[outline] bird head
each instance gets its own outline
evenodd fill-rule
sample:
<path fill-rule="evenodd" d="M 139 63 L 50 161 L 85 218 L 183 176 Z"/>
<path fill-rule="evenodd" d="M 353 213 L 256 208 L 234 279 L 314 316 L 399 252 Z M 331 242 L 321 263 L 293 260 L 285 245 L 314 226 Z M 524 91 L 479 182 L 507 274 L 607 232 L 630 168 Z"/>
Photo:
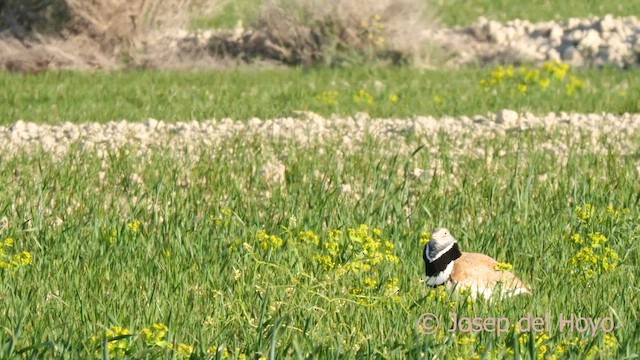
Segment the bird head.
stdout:
<path fill-rule="evenodd" d="M 448 229 L 441 227 L 433 229 L 432 234 L 429 241 L 425 247 L 424 255 L 425 261 L 431 262 L 435 260 L 445 252 L 451 248 L 456 242 L 455 238 L 453 237 Z"/>

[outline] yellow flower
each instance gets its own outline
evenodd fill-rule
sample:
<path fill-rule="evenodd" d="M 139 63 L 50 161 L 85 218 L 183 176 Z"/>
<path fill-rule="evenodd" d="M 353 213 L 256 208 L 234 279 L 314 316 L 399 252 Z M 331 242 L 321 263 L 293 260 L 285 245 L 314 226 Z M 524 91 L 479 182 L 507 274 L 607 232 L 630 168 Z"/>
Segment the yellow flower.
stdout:
<path fill-rule="evenodd" d="M 31 254 L 27 251 L 23 251 L 13 256 L 13 258 L 11 262 L 12 265 L 17 267 L 22 266 L 24 266 L 32 264 L 32 259 Z"/>
<path fill-rule="evenodd" d="M 543 68 L 549 73 L 551 73 L 553 77 L 559 80 L 563 80 L 566 75 L 568 70 L 569 70 L 570 66 L 567 64 L 556 62 L 547 62 L 543 64 Z"/>
<path fill-rule="evenodd" d="M 502 66 L 498 66 L 497 68 L 490 73 L 491 78 L 495 79 L 499 81 L 505 76 L 504 70 Z"/>
<path fill-rule="evenodd" d="M 352 96 L 353 101 L 357 104 L 363 104 L 372 105 L 374 102 L 373 96 L 370 94 L 365 90 L 361 88 L 355 93 Z"/>
<path fill-rule="evenodd" d="M 339 94 L 337 91 L 326 91 L 316 96 L 316 100 L 322 103 L 329 105 L 336 105 Z"/>
<path fill-rule="evenodd" d="M 134 232 L 138 232 L 141 224 L 142 223 L 138 220 L 134 220 L 136 221 L 129 222 L 127 225 L 128 228 L 130 229 Z"/>
<path fill-rule="evenodd" d="M 178 343 L 177 348 L 177 354 L 179 358 L 185 359 L 190 357 L 193 352 L 193 346 L 188 345 L 183 343 Z"/>
<path fill-rule="evenodd" d="M 436 95 L 432 99 L 433 103 L 437 106 L 439 106 L 443 104 L 443 101 L 441 97 Z M 486 84 L 486 81 L 485 82 Z"/>
<path fill-rule="evenodd" d="M 269 235 L 265 230 L 260 230 L 256 235 L 257 240 L 259 241 L 262 249 L 265 250 L 269 248 L 278 248 L 282 246 L 284 242 L 283 239 L 274 235 Z"/>
<path fill-rule="evenodd" d="M 398 288 L 399 281 L 397 277 L 392 278 L 388 279 L 386 284 L 385 287 L 387 290 L 392 291 Z"/>
<path fill-rule="evenodd" d="M 525 93 L 527 90 L 527 85 L 525 84 L 518 84 L 517 87 L 518 92 L 523 93 Z"/>
<path fill-rule="evenodd" d="M 607 333 L 604 337 L 604 345 L 606 349 L 615 349 L 618 347 L 618 343 L 616 338 L 613 334 Z"/>
<path fill-rule="evenodd" d="M 544 89 L 548 88 L 550 84 L 550 80 L 548 79 L 541 79 L 539 82 L 539 86 Z"/>
<path fill-rule="evenodd" d="M 6 253 L 6 249 L 14 247 L 14 238 L 9 237 L 0 242 L 0 269 L 14 269 L 32 264 L 32 257 L 30 252 L 26 251 L 21 251 L 15 254 L 11 255 Z"/>
<path fill-rule="evenodd" d="M 303 243 L 308 244 L 318 245 L 319 243 L 319 238 L 313 231 L 307 230 L 309 231 L 304 231 L 299 233 L 298 236 L 299 240 Z"/>
<path fill-rule="evenodd" d="M 338 251 L 340 250 L 340 246 L 338 242 L 333 241 L 329 241 L 329 242 L 324 243 L 324 246 L 330 254 L 334 256 L 337 255 Z"/>
<path fill-rule="evenodd" d="M 498 263 L 498 264 L 494 266 L 494 270 L 501 271 L 507 271 L 512 269 L 512 265 L 508 263 Z"/>
<path fill-rule="evenodd" d="M 2 247 L 12 247 L 14 243 L 14 239 L 10 237 L 8 237 L 1 243 L 0 244 L 0 249 L 2 249 Z"/>
<path fill-rule="evenodd" d="M 606 237 L 598 232 L 594 232 L 596 233 L 592 233 L 588 234 L 588 237 L 591 242 L 592 247 L 598 247 L 603 244 L 607 241 Z"/>
<path fill-rule="evenodd" d="M 584 209 L 580 206 L 576 207 L 575 211 L 578 217 L 582 222 L 586 223 L 590 218 L 595 211 L 595 208 L 590 204 L 585 204 Z"/>
<path fill-rule="evenodd" d="M 114 245 L 117 240 L 118 231 L 116 229 L 112 229 L 106 236 L 106 240 L 109 245 Z"/>
<path fill-rule="evenodd" d="M 363 280 L 363 282 L 364 286 L 371 289 L 375 288 L 377 285 L 377 281 L 368 277 Z"/>
<path fill-rule="evenodd" d="M 477 339 L 476 338 L 465 334 L 466 335 L 462 335 L 457 341 L 458 344 L 461 345 L 471 345 L 476 343 L 477 341 Z"/>
<path fill-rule="evenodd" d="M 419 239 L 421 244 L 422 245 L 424 246 L 425 245 L 430 241 L 431 233 L 429 232 L 422 232 Z"/>
<path fill-rule="evenodd" d="M 335 263 L 332 258 L 328 255 L 324 256 L 320 255 L 313 255 L 313 260 L 323 267 L 324 270 L 331 270 L 335 267 Z"/>
<path fill-rule="evenodd" d="M 388 97 L 389 102 L 392 104 L 396 104 L 398 101 L 398 96 L 395 94 L 390 94 Z"/>
<path fill-rule="evenodd" d="M 166 339 L 166 336 L 168 332 L 168 328 L 165 324 L 161 323 L 154 323 L 148 328 L 144 328 L 141 330 L 141 334 L 147 347 L 167 347 L 170 345 Z"/>
<path fill-rule="evenodd" d="M 440 302 L 446 299 L 448 295 L 446 291 L 443 286 L 439 286 L 438 288 L 432 289 L 427 297 L 428 302 L 429 301 L 435 301 Z"/>
<path fill-rule="evenodd" d="M 572 235 L 571 238 L 570 238 L 573 243 L 581 245 L 584 244 L 584 243 L 580 235 L 576 233 Z"/>
<path fill-rule="evenodd" d="M 107 342 L 107 351 L 111 357 L 123 357 L 130 352 L 130 344 L 126 335 L 130 335 L 130 330 L 119 326 L 113 326 L 107 329 L 103 332 L 90 338 L 91 343 L 95 346 L 101 346 L 106 337 Z M 126 336 L 118 340 L 113 340 L 114 337 Z M 96 354 L 101 351 L 96 350 Z"/>

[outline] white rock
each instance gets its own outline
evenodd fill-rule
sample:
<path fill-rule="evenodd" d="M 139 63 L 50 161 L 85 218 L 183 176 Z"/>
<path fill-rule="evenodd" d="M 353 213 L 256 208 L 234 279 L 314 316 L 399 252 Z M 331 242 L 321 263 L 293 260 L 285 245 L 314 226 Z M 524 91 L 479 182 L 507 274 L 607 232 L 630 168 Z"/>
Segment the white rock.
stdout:
<path fill-rule="evenodd" d="M 562 43 L 562 39 L 564 32 L 563 28 L 559 25 L 554 25 L 551 29 L 550 31 L 549 38 L 553 46 L 558 46 Z"/>
<path fill-rule="evenodd" d="M 495 122 L 501 124 L 503 124 L 509 126 L 516 124 L 519 118 L 519 114 L 515 111 L 506 109 L 501 109 L 496 115 Z"/>
<path fill-rule="evenodd" d="M 578 48 L 583 54 L 585 50 L 589 54 L 593 54 L 593 55 L 597 54 L 599 48 L 603 41 L 602 40 L 599 33 L 595 30 L 587 30 L 586 35 L 582 39 L 578 45 Z"/>
<path fill-rule="evenodd" d="M 158 120 L 152 118 L 148 118 L 145 122 L 145 126 L 148 128 L 153 129 L 157 128 L 158 124 Z"/>

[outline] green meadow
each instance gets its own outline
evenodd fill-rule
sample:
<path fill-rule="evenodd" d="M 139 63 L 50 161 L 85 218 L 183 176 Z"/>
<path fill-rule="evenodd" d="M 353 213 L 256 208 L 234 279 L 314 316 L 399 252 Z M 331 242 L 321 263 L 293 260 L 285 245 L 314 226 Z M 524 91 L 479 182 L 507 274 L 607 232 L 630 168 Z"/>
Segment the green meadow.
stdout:
<path fill-rule="evenodd" d="M 640 72 L 637 68 L 624 71 L 614 68 L 592 69 L 567 69 L 561 73 L 551 64 L 547 70 L 524 65 L 514 67 L 509 75 L 508 68 L 472 68 L 457 70 L 421 70 L 404 67 L 397 68 L 365 67 L 353 69 L 284 69 L 270 70 L 248 69 L 224 72 L 157 72 L 147 71 L 80 73 L 66 72 L 31 75 L 0 73 L 0 86 L 7 90 L 0 93 L 0 124 L 10 124 L 19 119 L 38 123 L 89 122 L 103 122 L 115 120 L 143 121 L 151 117 L 172 122 L 181 121 L 230 118 L 234 119 L 273 118 L 293 115 L 297 111 L 312 111 L 324 116 L 351 116 L 358 112 L 367 112 L 373 117 L 409 118 L 417 115 L 452 116 L 485 114 L 505 108 L 542 114 L 559 111 L 589 113 L 593 112 L 632 113 L 640 109 Z"/>
<path fill-rule="evenodd" d="M 624 156 L 611 149 L 602 157 L 561 131 L 551 138 L 559 144 L 567 141 L 570 149 L 564 164 L 536 145 L 549 139 L 548 133 L 533 131 L 476 142 L 488 156 L 454 156 L 447 134 L 434 135 L 435 155 L 410 136 L 400 140 L 412 151 L 400 152 L 397 147 L 371 138 L 355 151 L 348 151 L 337 140 L 300 147 L 281 141 L 264 142 L 245 137 L 187 156 L 160 150 L 145 156 L 137 156 L 134 147 L 108 152 L 103 159 L 92 152 L 72 151 L 62 157 L 36 152 L 3 159 L 0 166 L 4 178 L 0 206 L 7 221 L 2 236 L 3 329 L 0 333 L 0 350 L 4 358 L 335 358 L 438 358 L 456 356 L 467 358 L 631 358 L 638 352 L 638 284 L 640 212 L 638 208 L 637 155 Z M 426 287 L 423 280 L 422 248 L 433 226 L 448 226 L 465 251 L 480 251 L 512 265 L 515 272 L 531 285 L 534 295 L 497 301 L 471 301 L 468 297 Z M 450 312 L 460 317 L 505 317 L 513 323 L 525 316 L 551 316 L 550 328 L 530 336 L 510 328 L 503 333 L 448 332 Z M 276 156 L 287 166 L 283 184 L 274 184 L 259 175 L 259 168 Z M 573 314 L 597 321 L 608 318 L 606 327 L 586 332 L 583 323 L 559 331 L 559 317 Z M 424 336 L 416 323 L 422 313 L 438 314 L 444 328 Z M 414 168 L 427 168 L 427 175 L 415 178 Z M 430 174 L 429 165 L 438 162 L 441 171 Z"/>
<path fill-rule="evenodd" d="M 394 134 L 389 138 L 370 136 L 345 141 L 342 134 L 300 145 L 291 139 L 240 134 L 214 145 L 194 144 L 190 151 L 160 146 L 146 152 L 134 143 L 102 152 L 74 144 L 61 155 L 36 147 L 27 151 L 4 150 L 0 155 L 0 358 L 5 359 L 577 359 L 635 359 L 640 357 L 640 181 L 640 133 L 600 133 L 594 143 L 592 133 L 561 128 L 516 130 L 488 135 L 464 134 L 457 138 L 443 130 L 420 137 L 413 133 Z M 640 109 L 640 71 L 636 68 L 574 68 L 554 62 L 537 67 L 531 65 L 427 70 L 410 67 L 296 68 L 265 69 L 249 66 L 227 71 L 187 71 L 47 72 L 35 75 L 0 73 L 0 124 L 5 131 L 18 120 L 42 124 L 160 120 L 169 122 L 228 118 L 240 121 L 295 116 L 298 111 L 310 111 L 330 119 L 366 112 L 373 118 L 411 119 L 418 116 L 482 116 L 505 109 L 534 113 L 638 113 Z M 533 295 L 486 300 L 425 286 L 422 252 L 433 227 L 448 227 L 463 251 L 487 253 L 530 285 Z M 533 21 L 606 14 L 623 15 L 640 13 L 636 2 L 573 2 L 433 1 L 436 19 L 448 25 L 465 25 L 482 16 L 503 21 L 520 16 Z M 232 27 L 239 19 L 249 24 L 257 15 L 256 0 L 229 1 L 220 15 L 192 20 L 195 28 Z M 283 179 L 275 179 L 260 170 L 277 160 L 286 167 Z"/>
<path fill-rule="evenodd" d="M 560 2 L 548 0 L 532 2 L 515 2 L 511 0 L 469 0 L 465 1 L 459 0 L 448 1 L 442 0 L 425 0 L 425 15 L 432 20 L 448 26 L 463 26 L 468 25 L 475 21 L 481 16 L 502 22 L 514 19 L 525 19 L 533 22 L 553 20 L 565 20 L 572 17 L 580 18 L 610 14 L 614 16 L 627 16 L 640 13 L 640 4 L 632 1 L 617 1 L 607 2 L 587 0 L 582 0 L 570 2 Z M 244 25 L 249 24 L 257 18 L 260 10 L 261 0 L 237 0 L 225 2 L 220 11 L 211 16 L 199 16 L 195 14 L 191 25 L 195 28 L 234 28 L 240 20 Z"/>

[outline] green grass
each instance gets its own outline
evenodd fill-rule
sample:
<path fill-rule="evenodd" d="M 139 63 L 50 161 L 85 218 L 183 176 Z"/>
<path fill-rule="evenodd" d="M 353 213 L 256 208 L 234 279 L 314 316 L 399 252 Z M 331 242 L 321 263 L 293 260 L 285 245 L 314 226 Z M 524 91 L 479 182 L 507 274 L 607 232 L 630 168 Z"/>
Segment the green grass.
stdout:
<path fill-rule="evenodd" d="M 481 16 L 498 21 L 506 21 L 518 18 L 533 21 L 565 20 L 571 17 L 579 17 L 602 16 L 606 14 L 611 14 L 615 16 L 627 16 L 640 13 L 640 3 L 632 1 L 612 1 L 608 2 L 589 0 L 582 0 L 570 2 L 559 2 L 550 0 L 531 2 L 504 0 L 493 1 L 487 0 L 455 0 L 451 1 L 439 0 L 426 0 L 429 4 L 429 10 L 434 11 L 433 16 L 444 24 L 450 26 L 457 25 L 462 26 L 469 25 Z M 191 24 L 195 28 L 233 28 L 240 20 L 246 25 L 252 23 L 257 18 L 261 0 L 237 0 L 228 3 L 219 13 L 211 17 L 195 17 Z"/>
<path fill-rule="evenodd" d="M 487 18 L 504 22 L 515 19 L 525 19 L 534 22 L 554 20 L 565 20 L 572 17 L 585 18 L 610 14 L 614 16 L 628 16 L 640 13 L 640 3 L 631 1 L 612 1 L 608 2 L 589 0 L 584 0 L 569 2 L 561 2 L 549 0 L 530 2 L 507 0 L 499 0 L 495 1 L 487 0 L 455 0 L 451 1 L 437 0 L 433 2 L 438 10 L 438 15 L 445 24 L 465 26 L 470 24 L 482 16 Z"/>
<path fill-rule="evenodd" d="M 2 308 L 0 324 L 0 357 L 117 358 L 116 345 L 131 358 L 172 358 L 168 344 L 193 346 L 193 358 L 222 358 L 226 348 L 230 358 L 364 358 L 430 358 L 488 356 L 506 357 L 514 351 L 525 357 L 562 352 L 561 358 L 617 358 L 637 356 L 640 350 L 638 326 L 639 204 L 640 184 L 636 181 L 638 156 L 624 156 L 610 150 L 608 155 L 598 155 L 568 134 L 531 131 L 512 136 L 473 140 L 476 146 L 494 154 L 487 157 L 456 156 L 445 134 L 432 136 L 427 149 L 418 147 L 424 139 L 405 138 L 409 152 L 397 152 L 397 143 L 371 141 L 351 152 L 334 143 L 298 148 L 287 143 L 237 139 L 188 157 L 160 150 L 145 158 L 133 155 L 136 150 L 112 152 L 103 160 L 91 151 L 77 149 L 59 158 L 38 151 L 31 155 L 4 156 L 0 166 L 4 184 L 0 188 L 0 217 L 8 220 L 1 239 L 14 238 L 13 248 L 5 248 L 6 256 L 29 250 L 34 263 L 0 272 Z M 427 288 L 420 281 L 423 271 L 421 233 L 441 224 L 450 228 L 465 251 L 481 251 L 514 266 L 514 271 L 533 287 L 534 295 L 490 303 L 480 301 L 475 303 Z M 313 256 L 328 255 L 329 229 L 358 228 L 360 224 L 381 228 L 381 239 L 391 242 L 399 263 L 384 261 L 368 270 L 343 274 L 322 268 Z M 424 311 L 439 315 L 445 325 L 450 311 L 462 316 L 505 317 L 513 322 L 530 312 L 534 316 L 551 315 L 552 329 L 536 342 L 509 334 L 443 332 L 422 336 L 415 323 Z M 583 247 L 570 242 L 570 234 L 586 235 L 597 230 L 608 238 L 606 245 L 619 255 L 619 266 L 584 283 L 578 276 L 588 264 L 572 265 L 571 260 Z M 605 344 L 605 333 L 558 332 L 557 318 L 573 314 L 591 318 L 613 317 L 616 327 Z M 258 174 L 261 165 L 278 156 L 287 167 L 285 187 L 268 186 Z M 368 237 L 362 234 L 350 239 L 341 237 L 335 263 L 344 265 L 357 262 L 360 245 Z M 443 175 L 413 181 L 409 174 L 416 167 L 427 168 L 437 160 Z M 568 147 L 566 164 L 538 145 L 550 139 Z M 575 207 L 592 203 L 596 210 L 582 222 Z M 273 237 L 264 247 L 257 235 L 260 229 L 283 239 L 281 247 Z M 317 246 L 297 235 L 307 229 L 320 237 Z M 106 335 L 105 329 L 118 326 L 128 330 Z M 341 184 L 351 184 L 353 193 L 341 194 Z M 398 289 L 384 286 L 396 277 Z M 366 277 L 376 282 L 372 289 L 364 284 Z M 604 147 L 617 139 L 603 138 Z M 221 352 L 206 355 L 210 347 Z"/>
<path fill-rule="evenodd" d="M 190 24 L 193 29 L 214 29 L 225 28 L 229 29 L 237 27 L 239 21 L 243 23 L 244 28 L 256 20 L 258 15 L 261 4 L 261 0 L 243 0 L 241 1 L 227 1 L 215 15 L 203 17 L 194 14 L 193 19 Z"/>
<path fill-rule="evenodd" d="M 566 88 L 570 73 L 564 81 L 553 81 L 548 89 L 543 90 L 531 83 L 525 93 L 518 92 L 518 80 L 502 81 L 498 87 L 485 92 L 480 85 L 481 79 L 490 79 L 491 69 L 436 70 L 424 71 L 406 68 L 381 68 L 363 67 L 354 69 L 278 70 L 265 70 L 249 69 L 219 72 L 118 72 L 74 73 L 68 72 L 28 75 L 0 73 L 0 86 L 8 91 L 0 92 L 0 124 L 11 124 L 19 119 L 44 123 L 79 122 L 120 120 L 141 121 L 150 117 L 172 121 L 218 118 L 248 119 L 252 117 L 271 118 L 290 115 L 297 110 L 310 110 L 328 117 L 332 114 L 351 115 L 363 110 L 375 117 L 411 117 L 417 115 L 475 115 L 507 108 L 538 113 L 565 111 L 588 112 L 637 112 L 640 108 L 640 70 L 590 69 L 574 71 L 573 75 L 585 82 L 586 87 L 569 95 Z"/>

